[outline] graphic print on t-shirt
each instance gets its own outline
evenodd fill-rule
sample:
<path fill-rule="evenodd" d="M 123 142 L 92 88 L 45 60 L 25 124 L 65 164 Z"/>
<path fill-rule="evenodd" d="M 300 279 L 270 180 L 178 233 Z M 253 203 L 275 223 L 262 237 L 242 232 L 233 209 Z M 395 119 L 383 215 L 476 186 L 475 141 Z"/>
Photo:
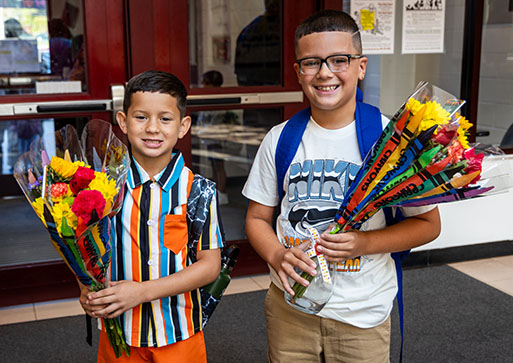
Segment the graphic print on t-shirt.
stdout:
<path fill-rule="evenodd" d="M 359 169 L 358 165 L 345 161 L 329 159 L 318 159 L 314 160 L 304 160 L 302 164 L 298 162 L 291 165 L 288 177 L 287 203 L 280 219 L 279 220 L 284 234 L 285 242 L 290 246 L 296 246 L 309 239 L 308 227 L 313 227 L 321 232 L 325 231 L 333 221 L 337 211 L 344 198 L 344 194 L 356 175 Z M 360 271 L 362 261 L 360 257 L 339 263 L 338 271 L 349 272 L 355 272 Z"/>

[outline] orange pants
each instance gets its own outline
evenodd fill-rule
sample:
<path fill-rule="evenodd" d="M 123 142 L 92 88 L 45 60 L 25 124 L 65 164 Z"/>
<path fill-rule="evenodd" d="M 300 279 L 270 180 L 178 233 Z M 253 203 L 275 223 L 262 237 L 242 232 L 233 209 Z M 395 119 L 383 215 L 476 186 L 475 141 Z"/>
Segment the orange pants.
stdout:
<path fill-rule="evenodd" d="M 114 362 L 118 363 L 142 362 L 167 363 L 171 362 L 198 363 L 206 363 L 206 349 L 202 330 L 188 339 L 173 344 L 158 348 L 150 347 L 130 347 L 130 357 L 127 357 L 125 353 L 122 353 L 121 357 L 117 358 L 108 340 L 107 334 L 102 330 L 100 334 L 97 363 L 101 363 Z"/>

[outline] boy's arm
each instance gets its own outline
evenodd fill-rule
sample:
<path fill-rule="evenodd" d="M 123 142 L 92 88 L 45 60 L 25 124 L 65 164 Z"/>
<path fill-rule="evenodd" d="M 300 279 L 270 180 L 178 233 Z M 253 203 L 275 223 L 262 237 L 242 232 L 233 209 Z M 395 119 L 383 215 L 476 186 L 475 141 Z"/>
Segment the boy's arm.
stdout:
<path fill-rule="evenodd" d="M 249 242 L 255 250 L 278 274 L 284 287 L 291 295 L 295 295 L 288 282 L 288 276 L 305 286 L 308 286 L 308 281 L 302 278 L 294 271 L 294 266 L 313 275 L 316 273 L 315 265 L 307 255 L 300 249 L 296 247 L 286 248 L 280 243 L 272 227 L 274 207 L 270 207 L 250 200 L 246 218 L 246 222 L 245 227 Z"/>
<path fill-rule="evenodd" d="M 111 282 L 109 288 L 100 291 L 87 294 L 87 304 L 94 306 L 107 304 L 107 306 L 99 310 L 89 309 L 93 317 L 113 318 L 132 308 L 145 302 L 151 301 L 165 297 L 178 295 L 198 288 L 206 285 L 215 280 L 219 274 L 220 270 L 220 249 L 200 250 L 197 255 L 197 261 L 183 270 L 168 276 L 158 279 L 140 282 L 125 280 L 121 281 Z"/>
<path fill-rule="evenodd" d="M 335 234 L 331 234 L 324 232 L 321 236 L 320 246 L 317 248 L 331 261 L 340 261 L 365 255 L 403 251 L 425 244 L 435 239 L 440 234 L 441 226 L 438 207 L 435 208 L 425 213 L 410 217 L 392 226 L 387 227 L 383 229 L 362 232 L 358 231 Z"/>

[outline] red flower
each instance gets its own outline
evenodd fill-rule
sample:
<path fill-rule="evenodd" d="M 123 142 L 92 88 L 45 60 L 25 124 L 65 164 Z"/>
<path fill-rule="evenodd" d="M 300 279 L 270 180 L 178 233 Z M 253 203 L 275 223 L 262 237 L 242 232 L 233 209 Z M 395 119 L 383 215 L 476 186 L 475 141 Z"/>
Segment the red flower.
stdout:
<path fill-rule="evenodd" d="M 60 182 L 62 183 L 56 183 L 51 185 L 51 197 L 53 198 L 57 198 L 66 195 L 68 188 L 67 189 L 67 185 L 68 184 Z"/>
<path fill-rule="evenodd" d="M 81 217 L 86 225 L 91 221 L 93 210 L 95 211 L 98 218 L 102 218 L 105 207 L 106 202 L 100 191 L 94 190 L 82 190 L 75 199 L 71 208 L 73 212 L 77 217 Z"/>
<path fill-rule="evenodd" d="M 448 149 L 448 153 L 451 158 L 451 163 L 453 164 L 459 162 L 462 158 L 465 150 L 461 144 L 456 140 L 455 142 L 451 144 Z"/>
<path fill-rule="evenodd" d="M 438 131 L 437 133 L 433 138 L 435 142 L 444 146 L 447 146 L 453 139 L 456 135 L 458 129 L 454 129 L 450 130 L 446 125 L 443 125 Z"/>
<path fill-rule="evenodd" d="M 467 167 L 464 169 L 465 173 L 469 174 L 478 171 L 482 172 L 482 163 L 484 156 L 484 154 L 480 154 L 476 155 L 475 154 L 474 148 L 469 148 L 471 149 L 466 150 L 463 155 L 464 158 L 467 162 Z M 480 179 L 481 175 L 480 174 L 469 183 L 472 184 L 476 182 Z"/>
<path fill-rule="evenodd" d="M 79 166 L 73 177 L 70 182 L 70 188 L 75 195 L 76 195 L 82 190 L 88 187 L 89 184 L 95 177 L 94 171 L 91 168 Z"/>

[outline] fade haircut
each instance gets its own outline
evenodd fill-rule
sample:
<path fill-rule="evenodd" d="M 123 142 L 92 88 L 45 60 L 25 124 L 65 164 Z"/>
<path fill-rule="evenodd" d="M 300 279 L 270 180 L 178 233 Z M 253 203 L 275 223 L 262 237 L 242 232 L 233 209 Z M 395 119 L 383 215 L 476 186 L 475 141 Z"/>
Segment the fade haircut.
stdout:
<path fill-rule="evenodd" d="M 133 77 L 128 81 L 125 92 L 123 104 L 123 109 L 126 114 L 131 104 L 131 96 L 137 92 L 149 92 L 167 94 L 177 99 L 176 100 L 177 107 L 180 113 L 180 118 L 185 117 L 187 98 L 187 92 L 183 83 L 174 75 L 170 73 L 161 71 L 150 70 L 139 74 Z"/>
<path fill-rule="evenodd" d="M 361 55 L 362 51 L 361 39 L 358 26 L 352 17 L 348 14 L 342 11 L 334 10 L 323 10 L 313 14 L 302 22 L 297 28 L 295 34 L 295 46 L 296 52 L 299 39 L 307 35 L 314 33 L 338 31 L 336 32 L 346 32 L 352 35 L 353 45 L 357 52 Z"/>

